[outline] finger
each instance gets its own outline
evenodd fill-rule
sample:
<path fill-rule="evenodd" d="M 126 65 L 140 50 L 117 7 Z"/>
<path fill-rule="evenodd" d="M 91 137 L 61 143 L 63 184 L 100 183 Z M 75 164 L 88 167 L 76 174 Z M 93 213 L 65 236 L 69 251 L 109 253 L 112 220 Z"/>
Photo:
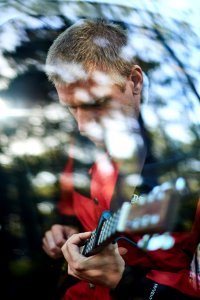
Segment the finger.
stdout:
<path fill-rule="evenodd" d="M 126 254 L 127 254 L 128 251 L 129 250 L 123 247 L 119 247 L 118 249 L 118 253 L 122 256 Z"/>
<path fill-rule="evenodd" d="M 47 254 L 51 257 L 54 258 L 58 258 L 62 256 L 62 252 L 60 248 L 56 247 L 56 246 L 52 248 L 50 248 L 48 243 L 44 237 L 43 242 L 42 249 L 43 247 L 43 249 L 46 253 Z"/>
<path fill-rule="evenodd" d="M 57 246 L 62 247 L 65 242 L 66 242 L 67 238 L 66 233 L 65 235 L 64 226 L 62 225 L 57 224 L 53 225 L 51 229 L 52 235 L 54 241 Z"/>
<path fill-rule="evenodd" d="M 76 234 L 72 235 L 62 247 L 61 249 L 64 256 L 68 262 L 69 263 L 75 262 L 81 259 L 81 258 L 85 258 L 80 253 L 80 249 L 79 245 L 91 235 L 91 232 L 86 232 L 84 233 Z"/>
<path fill-rule="evenodd" d="M 55 253 L 51 251 L 50 252 L 47 248 L 46 249 L 44 245 L 43 247 L 42 247 L 46 254 L 53 259 L 57 259 L 61 257 L 62 257 L 62 252 L 60 253 Z"/>
<path fill-rule="evenodd" d="M 53 239 L 52 234 L 51 232 L 47 232 L 44 239 L 43 240 L 43 244 L 45 248 L 48 251 L 52 253 L 60 253 L 61 255 L 61 248 L 56 245 L 54 241 L 54 237 Z"/>
<path fill-rule="evenodd" d="M 78 228 L 69 226 L 63 226 L 63 231 L 65 235 L 67 238 L 67 239 L 73 235 L 74 234 L 80 233 L 79 232 Z"/>
<path fill-rule="evenodd" d="M 68 274 L 79 279 L 79 280 L 83 280 L 83 278 L 79 276 L 77 276 L 79 275 L 75 273 L 77 272 L 73 272 L 73 271 L 68 264 Z"/>
<path fill-rule="evenodd" d="M 75 277 L 80 279 L 81 280 L 89 280 L 93 279 L 94 276 L 98 276 L 102 275 L 102 271 L 101 271 L 97 269 L 81 271 L 75 269 L 68 264 L 68 274 Z"/>
<path fill-rule="evenodd" d="M 85 232 L 83 233 L 75 234 L 68 239 L 70 240 L 68 240 L 71 244 L 78 245 L 82 244 L 82 242 L 89 238 L 91 236 L 91 232 Z"/>
<path fill-rule="evenodd" d="M 53 236 L 51 231 L 47 231 L 45 234 L 45 236 L 44 241 L 46 245 L 49 249 L 50 250 L 55 248 L 56 247 L 57 247 Z"/>
<path fill-rule="evenodd" d="M 108 245 L 107 249 L 111 251 L 115 251 L 116 253 L 121 255 L 121 256 L 125 255 L 128 251 L 126 248 L 122 247 L 118 247 L 117 243 L 112 243 Z"/>

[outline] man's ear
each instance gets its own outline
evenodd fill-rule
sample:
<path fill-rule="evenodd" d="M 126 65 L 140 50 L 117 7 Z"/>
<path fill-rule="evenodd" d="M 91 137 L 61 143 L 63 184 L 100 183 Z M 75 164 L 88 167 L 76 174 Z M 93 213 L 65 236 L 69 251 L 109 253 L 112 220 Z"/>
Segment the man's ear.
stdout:
<path fill-rule="evenodd" d="M 143 75 L 142 70 L 139 65 L 134 65 L 131 70 L 130 77 L 129 75 L 129 80 L 131 80 L 133 84 L 133 94 L 135 95 L 139 95 L 141 92 L 143 84 Z"/>

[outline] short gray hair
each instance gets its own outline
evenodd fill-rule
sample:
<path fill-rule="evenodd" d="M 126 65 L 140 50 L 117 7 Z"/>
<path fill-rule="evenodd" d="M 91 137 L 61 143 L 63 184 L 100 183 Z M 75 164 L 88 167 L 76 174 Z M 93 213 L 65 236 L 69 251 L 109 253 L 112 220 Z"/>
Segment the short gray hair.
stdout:
<path fill-rule="evenodd" d="M 47 54 L 46 63 L 46 72 L 49 80 L 55 83 L 62 83 L 68 81 L 65 77 L 64 73 L 69 71 L 72 72 L 78 76 L 84 76 L 84 71 L 89 72 L 94 70 L 98 70 L 107 73 L 114 73 L 124 77 L 128 77 L 134 62 L 134 60 L 126 57 L 123 51 L 127 45 L 128 42 L 127 31 L 118 25 L 102 20 L 93 20 L 83 19 L 85 20 L 80 20 L 76 23 L 68 28 L 55 39 Z"/>

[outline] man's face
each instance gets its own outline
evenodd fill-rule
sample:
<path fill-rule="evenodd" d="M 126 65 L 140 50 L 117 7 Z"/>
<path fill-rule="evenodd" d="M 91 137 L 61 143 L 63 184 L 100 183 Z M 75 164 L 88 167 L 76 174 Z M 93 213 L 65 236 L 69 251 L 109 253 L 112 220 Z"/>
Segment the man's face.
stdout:
<path fill-rule="evenodd" d="M 134 97 L 133 92 L 133 87 L 131 81 L 127 80 L 124 85 L 123 89 L 118 85 L 112 82 L 107 75 L 99 74 L 99 77 L 97 76 L 90 77 L 83 81 L 79 80 L 69 84 L 56 86 L 60 102 L 67 107 L 77 122 L 78 127 L 81 134 L 86 136 L 98 145 L 105 144 L 105 137 L 110 130 L 120 131 L 121 130 L 125 130 L 130 118 L 136 117 L 139 109 L 139 104 L 138 97 Z"/>

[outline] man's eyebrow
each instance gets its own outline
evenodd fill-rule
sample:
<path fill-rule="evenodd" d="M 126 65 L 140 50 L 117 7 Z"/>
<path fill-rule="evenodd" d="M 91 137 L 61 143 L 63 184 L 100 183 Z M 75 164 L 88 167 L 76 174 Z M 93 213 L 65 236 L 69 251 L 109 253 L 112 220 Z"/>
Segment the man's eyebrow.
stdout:
<path fill-rule="evenodd" d="M 102 96 L 104 97 L 95 98 L 95 100 L 93 102 L 89 103 L 84 103 L 83 106 L 91 106 L 95 107 L 96 106 L 100 106 L 107 102 L 111 100 L 111 96 Z"/>

